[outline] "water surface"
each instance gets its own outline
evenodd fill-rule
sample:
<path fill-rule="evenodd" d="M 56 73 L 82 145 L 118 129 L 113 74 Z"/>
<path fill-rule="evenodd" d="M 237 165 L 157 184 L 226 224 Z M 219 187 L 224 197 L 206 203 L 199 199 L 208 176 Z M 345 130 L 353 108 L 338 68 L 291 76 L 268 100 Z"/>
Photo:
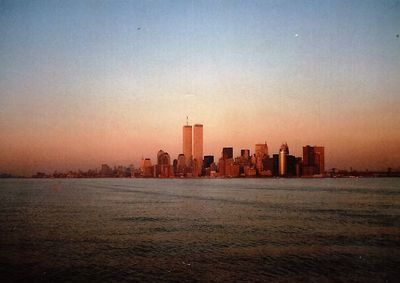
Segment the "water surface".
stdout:
<path fill-rule="evenodd" d="M 0 179 L 0 281 L 46 281 L 50 282 L 69 281 L 214 281 L 223 282 L 242 281 L 383 282 L 398 282 L 400 275 L 400 179 L 382 178 L 374 179 L 136 179 Z"/>

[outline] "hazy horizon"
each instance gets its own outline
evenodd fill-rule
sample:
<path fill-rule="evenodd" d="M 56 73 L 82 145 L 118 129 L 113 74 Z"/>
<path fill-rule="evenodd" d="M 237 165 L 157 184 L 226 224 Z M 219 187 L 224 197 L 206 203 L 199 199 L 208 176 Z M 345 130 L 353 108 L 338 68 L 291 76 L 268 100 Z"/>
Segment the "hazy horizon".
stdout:
<path fill-rule="evenodd" d="M 302 157 L 302 145 L 320 145 L 325 147 L 326 168 L 384 169 L 400 167 L 400 1 L 58 1 L 0 1 L 0 172 L 29 175 L 38 171 L 48 172 L 95 168 L 104 163 L 111 165 L 138 165 L 141 157 L 151 157 L 154 164 L 157 151 L 161 149 L 169 153 L 174 160 L 182 150 L 182 128 L 188 115 L 191 124 L 204 124 L 204 154 L 219 158 L 222 147 L 232 146 L 236 156 L 243 147 L 254 151 L 254 144 L 267 142 L 270 154 L 277 153 L 282 142 L 287 142 L 291 154 Z"/>

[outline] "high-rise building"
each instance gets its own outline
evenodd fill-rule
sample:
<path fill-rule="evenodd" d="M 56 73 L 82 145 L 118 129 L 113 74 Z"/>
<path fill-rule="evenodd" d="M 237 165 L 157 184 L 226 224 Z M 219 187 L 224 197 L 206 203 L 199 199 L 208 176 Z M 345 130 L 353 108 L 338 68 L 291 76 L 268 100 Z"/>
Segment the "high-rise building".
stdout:
<path fill-rule="evenodd" d="M 225 159 L 233 158 L 233 148 L 231 147 L 224 147 L 222 153 L 222 158 Z"/>
<path fill-rule="evenodd" d="M 214 156 L 210 155 L 206 155 L 208 156 L 204 156 L 204 168 L 209 168 L 214 161 Z"/>
<path fill-rule="evenodd" d="M 182 176 L 186 173 L 186 159 L 183 153 L 178 155 L 177 164 L 177 168 L 175 172 L 177 175 Z"/>
<path fill-rule="evenodd" d="M 324 147 L 320 146 L 314 146 L 314 153 L 315 161 L 317 168 L 318 173 L 316 174 L 323 174 L 325 171 L 324 153 Z"/>
<path fill-rule="evenodd" d="M 157 155 L 157 165 L 170 165 L 170 157 L 168 153 L 163 151 L 164 150 L 159 150 L 158 154 Z"/>
<path fill-rule="evenodd" d="M 186 125 L 184 126 L 183 127 L 183 153 L 187 162 L 192 156 L 192 126 L 190 125 Z"/>
<path fill-rule="evenodd" d="M 275 176 L 279 176 L 279 154 L 273 154 L 272 158 L 273 160 L 273 166 L 272 175 Z"/>
<path fill-rule="evenodd" d="M 241 157 L 243 157 L 249 159 L 250 157 L 250 150 L 248 149 L 241 149 Z"/>
<path fill-rule="evenodd" d="M 194 126 L 193 133 L 193 156 L 195 160 L 196 158 L 197 164 L 200 168 L 202 167 L 203 159 L 203 125 L 199 124 L 195 124 Z"/>
<path fill-rule="evenodd" d="M 287 157 L 289 153 L 289 149 L 288 148 L 287 143 L 283 143 L 285 144 L 282 144 L 279 152 L 279 175 L 281 176 L 285 176 L 287 173 Z"/>
<path fill-rule="evenodd" d="M 141 173 L 143 177 L 154 177 L 154 169 L 152 164 L 150 158 L 144 158 L 146 159 L 142 159 L 141 166 Z"/>
<path fill-rule="evenodd" d="M 168 153 L 161 150 L 160 150 L 157 155 L 157 164 L 155 167 L 155 176 L 158 177 L 165 178 L 172 177 L 173 175 L 173 166 L 171 166 L 170 161 L 170 157 Z"/>
<path fill-rule="evenodd" d="M 296 165 L 296 157 L 292 155 L 287 155 L 286 159 L 287 163 L 287 168 L 286 175 L 289 176 L 293 177 L 297 176 Z"/>
<path fill-rule="evenodd" d="M 263 160 L 266 158 L 268 158 L 268 147 L 266 142 L 263 144 L 256 144 L 255 147 L 255 153 L 254 155 L 255 159 L 255 163 L 258 174 L 262 174 L 263 170 L 264 172 L 263 164 Z"/>
<path fill-rule="evenodd" d="M 250 165 L 251 159 L 250 154 L 250 150 L 248 149 L 241 149 L 241 154 L 240 156 L 235 158 L 235 163 L 239 165 L 239 170 L 240 174 L 245 175 L 245 167 Z"/>
<path fill-rule="evenodd" d="M 320 146 L 310 146 L 308 145 L 303 147 L 303 175 L 305 176 L 309 176 L 323 174 L 325 169 L 324 158 L 324 147 Z"/>
<path fill-rule="evenodd" d="M 268 147 L 266 142 L 263 144 L 256 144 L 255 147 L 255 152 L 256 158 L 261 158 L 261 160 L 264 156 L 268 156 Z"/>

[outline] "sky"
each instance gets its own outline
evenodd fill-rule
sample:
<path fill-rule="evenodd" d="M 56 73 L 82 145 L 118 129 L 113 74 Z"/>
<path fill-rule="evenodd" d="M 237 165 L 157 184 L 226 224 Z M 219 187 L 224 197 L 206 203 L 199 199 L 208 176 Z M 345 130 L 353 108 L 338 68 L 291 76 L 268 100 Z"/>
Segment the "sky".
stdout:
<path fill-rule="evenodd" d="M 48 172 L 95 168 L 104 163 L 111 165 L 138 165 L 142 157 L 155 158 L 158 150 L 168 151 L 172 159 L 182 152 L 182 128 L 188 115 L 190 124 L 200 123 L 204 125 L 204 154 L 220 155 L 223 146 L 234 146 L 234 156 L 244 147 L 253 151 L 256 143 L 267 142 L 270 154 L 277 153 L 282 142 L 287 142 L 291 154 L 302 157 L 302 145 L 325 145 L 326 168 L 385 169 L 389 167 L 400 168 L 400 35 L 400 1 L 136 1 L 0 1 L 0 172 L 27 175 L 40 171 Z"/>

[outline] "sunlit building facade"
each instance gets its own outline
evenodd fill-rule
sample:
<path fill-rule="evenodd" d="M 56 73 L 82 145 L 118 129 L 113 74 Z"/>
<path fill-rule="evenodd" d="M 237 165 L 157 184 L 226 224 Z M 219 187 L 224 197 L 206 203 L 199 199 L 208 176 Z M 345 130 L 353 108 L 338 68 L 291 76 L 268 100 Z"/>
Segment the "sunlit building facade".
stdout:
<path fill-rule="evenodd" d="M 265 159 L 269 157 L 268 154 L 268 147 L 266 142 L 263 144 L 256 144 L 255 147 L 254 156 L 256 169 L 259 175 L 265 175 L 263 163 L 264 163 Z"/>
<path fill-rule="evenodd" d="M 190 125 L 187 125 L 183 126 L 183 153 L 186 159 L 186 162 L 190 161 L 189 160 L 192 156 L 192 126 Z"/>
<path fill-rule="evenodd" d="M 266 142 L 263 144 L 256 144 L 255 147 L 255 152 L 256 158 L 261 158 L 261 160 L 264 156 L 268 156 L 268 147 Z"/>
<path fill-rule="evenodd" d="M 201 169 L 203 162 L 203 125 L 199 124 L 195 124 L 194 126 L 193 133 L 193 157 L 196 161 L 196 165 L 200 167 Z"/>
<path fill-rule="evenodd" d="M 287 143 L 283 143 L 285 144 L 282 144 L 279 153 L 279 175 L 281 176 L 285 176 L 287 173 L 287 157 L 289 153 L 289 149 Z"/>
<path fill-rule="evenodd" d="M 146 159 L 142 159 L 141 166 L 141 173 L 143 177 L 154 177 L 154 167 L 152 166 L 151 159 L 149 158 L 144 158 Z"/>
<path fill-rule="evenodd" d="M 155 176 L 161 178 L 166 178 L 173 177 L 174 175 L 173 170 L 173 166 L 172 166 L 170 161 L 170 157 L 168 153 L 161 150 L 160 150 L 157 155 L 157 164 L 155 167 Z"/>

